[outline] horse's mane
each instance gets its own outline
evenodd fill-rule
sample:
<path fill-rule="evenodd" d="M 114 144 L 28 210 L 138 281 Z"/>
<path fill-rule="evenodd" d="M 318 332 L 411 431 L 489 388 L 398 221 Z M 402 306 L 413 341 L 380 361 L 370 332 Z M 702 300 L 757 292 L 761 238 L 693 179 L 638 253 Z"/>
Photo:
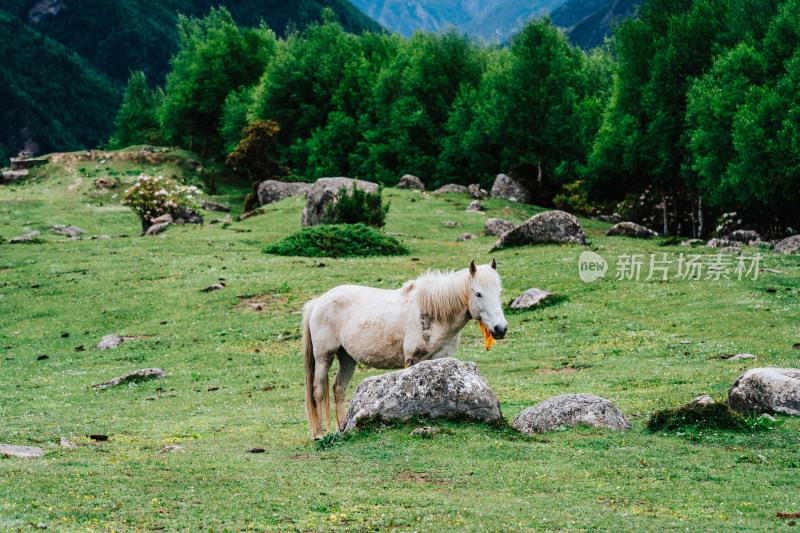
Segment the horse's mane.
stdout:
<path fill-rule="evenodd" d="M 465 310 L 467 293 L 469 286 L 469 274 L 467 269 L 456 271 L 428 271 L 414 280 L 410 280 L 403 285 L 401 290 L 407 293 L 412 293 L 422 313 L 430 316 L 437 321 L 450 321 Z M 500 279 L 495 269 L 484 265 L 477 267 L 476 280 L 480 285 L 486 286 L 494 284 L 500 285 Z"/>

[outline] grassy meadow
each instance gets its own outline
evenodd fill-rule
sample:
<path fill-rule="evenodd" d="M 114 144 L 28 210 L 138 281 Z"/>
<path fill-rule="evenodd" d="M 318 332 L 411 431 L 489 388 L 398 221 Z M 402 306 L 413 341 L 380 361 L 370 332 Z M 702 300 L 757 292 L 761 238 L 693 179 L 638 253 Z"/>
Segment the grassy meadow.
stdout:
<path fill-rule="evenodd" d="M 778 256 L 765 249 L 747 248 L 747 257 L 762 253 L 761 266 L 779 271 L 724 280 L 645 279 L 650 255 L 714 254 L 716 250 L 602 236 L 609 224 L 581 218 L 592 249 L 611 263 L 604 279 L 585 284 L 578 276 L 578 257 L 587 247 L 548 245 L 489 252 L 495 238 L 482 236 L 485 218 L 500 217 L 520 222 L 543 209 L 494 199 L 485 200 L 486 215 L 464 212 L 470 197 L 384 189 L 391 206 L 386 231 L 401 232 L 411 255 L 392 258 L 345 259 L 282 257 L 264 254 L 264 247 L 298 230 L 304 198 L 291 198 L 263 208 L 264 214 L 233 223 L 169 228 L 164 237 L 137 238 L 140 222 L 113 196 L 123 189 L 97 189 L 95 180 L 109 176 L 127 184 L 139 173 L 192 176 L 181 152 L 171 161 L 150 166 L 113 158 L 82 161 L 74 157 L 38 168 L 25 182 L 0 188 L 0 235 L 6 240 L 31 230 L 43 231 L 39 244 L 0 244 L 0 443 L 40 446 L 48 453 L 41 459 L 0 458 L 0 531 L 112 531 L 672 531 L 792 531 L 795 521 L 776 518 L 776 513 L 800 511 L 800 420 L 781 415 L 779 428 L 752 433 L 706 432 L 649 433 L 644 423 L 655 410 L 682 404 L 703 393 L 726 400 L 728 388 L 743 371 L 756 366 L 800 366 L 800 255 Z M 527 407 L 561 393 L 591 392 L 613 401 L 630 419 L 634 429 L 623 433 L 578 426 L 525 439 L 484 425 L 433 423 L 449 430 L 430 439 L 409 435 L 414 425 L 368 431 L 319 451 L 309 437 L 303 406 L 303 367 L 300 346 L 300 311 L 304 302 L 344 282 L 394 289 L 429 269 L 464 268 L 472 258 L 483 264 L 496 257 L 508 301 L 531 286 L 557 292 L 555 303 L 527 312 L 506 312 L 510 333 L 487 353 L 477 323 L 466 326 L 456 358 L 475 362 L 500 400 L 504 416 L 509 420 Z M 171 374 L 166 378 L 95 391 L 89 387 L 131 370 L 159 366 Z M 621 254 L 645 254 L 641 280 L 615 280 L 615 263 Z M 130 234 L 129 238 L 70 241 L 45 229 L 54 224 L 73 224 L 93 235 Z M 213 200 L 231 205 L 236 216 L 245 191 L 222 184 Z M 93 349 L 102 336 L 112 334 L 136 337 L 114 350 Z M 748 352 L 758 360 L 719 361 L 712 356 Z M 358 367 L 348 398 L 360 380 L 379 371 Z M 225 289 L 204 294 L 199 289 L 224 279 Z M 455 239 L 467 230 L 482 237 L 456 244 Z M 157 455 L 168 444 L 184 447 L 187 451 Z M 81 445 L 75 449 L 57 446 L 60 436 Z M 95 444 L 89 434 L 108 434 L 109 440 Z M 207 223 L 225 214 L 202 212 Z"/>

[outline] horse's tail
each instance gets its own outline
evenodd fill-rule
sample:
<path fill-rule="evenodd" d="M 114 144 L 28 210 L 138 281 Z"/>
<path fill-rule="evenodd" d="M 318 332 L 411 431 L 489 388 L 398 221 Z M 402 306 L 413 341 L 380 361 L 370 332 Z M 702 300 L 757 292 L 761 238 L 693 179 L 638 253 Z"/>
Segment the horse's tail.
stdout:
<path fill-rule="evenodd" d="M 329 389 L 327 385 L 327 378 L 323 394 L 322 405 L 317 405 L 314 394 L 315 369 L 316 363 L 310 329 L 310 317 L 313 306 L 313 300 L 304 306 L 303 319 L 302 348 L 303 348 L 305 365 L 305 406 L 309 427 L 313 438 L 318 438 L 322 436 L 317 430 L 322 428 L 322 422 L 327 427 L 330 421 Z M 323 414 L 322 420 L 320 420 L 320 407 Z"/>

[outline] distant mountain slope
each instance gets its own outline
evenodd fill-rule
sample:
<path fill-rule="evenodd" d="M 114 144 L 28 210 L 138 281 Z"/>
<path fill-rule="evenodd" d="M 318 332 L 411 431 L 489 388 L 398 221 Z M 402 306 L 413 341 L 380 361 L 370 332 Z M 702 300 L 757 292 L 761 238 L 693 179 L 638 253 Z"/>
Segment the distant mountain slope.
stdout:
<path fill-rule="evenodd" d="M 390 30 L 409 36 L 416 30 L 440 31 L 452 25 L 465 32 L 489 41 L 505 41 L 526 22 L 534 17 L 546 14 L 563 4 L 566 0 L 533 0 L 529 1 L 511 0 L 435 0 L 431 1 L 417 0 L 351 0 L 355 6 Z"/>
<path fill-rule="evenodd" d="M 584 49 L 592 48 L 602 43 L 605 37 L 611 34 L 611 25 L 616 21 L 620 21 L 634 14 L 638 5 L 642 4 L 644 0 L 569 0 L 550 14 L 554 24 L 564 29 L 572 43 Z"/>
<path fill-rule="evenodd" d="M 194 16 L 205 16 L 212 7 L 225 6 L 239 25 L 257 26 L 262 20 L 278 34 L 284 34 L 288 27 L 304 28 L 310 22 L 320 20 L 323 7 L 331 7 L 346 31 L 359 33 L 365 30 L 382 31 L 382 27 L 345 0 L 299 0 L 288 2 L 281 0 L 163 0 L 156 2 L 139 0 L 0 0 L 0 8 L 6 8 L 30 24 L 33 28 L 72 49 L 108 75 L 121 81 L 126 80 L 131 70 L 143 70 L 151 83 L 161 82 L 169 68 L 169 59 L 177 48 L 177 35 L 176 28 L 178 13 Z"/>
<path fill-rule="evenodd" d="M 23 149 L 39 153 L 68 148 L 94 147 L 107 139 L 120 99 L 121 84 L 111 80 L 67 48 L 33 30 L 20 19 L 5 11 L 0 10 L 0 83 L 0 156 L 12 156 Z"/>

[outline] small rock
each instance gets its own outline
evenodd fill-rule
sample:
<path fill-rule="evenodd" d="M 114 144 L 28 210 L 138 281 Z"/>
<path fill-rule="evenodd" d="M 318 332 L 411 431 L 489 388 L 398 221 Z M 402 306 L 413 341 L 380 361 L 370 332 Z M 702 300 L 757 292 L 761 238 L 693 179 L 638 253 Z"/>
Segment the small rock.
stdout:
<path fill-rule="evenodd" d="M 61 447 L 70 448 L 75 448 L 79 446 L 77 445 L 66 438 L 64 437 L 60 437 L 60 441 L 59 444 Z"/>
<path fill-rule="evenodd" d="M 497 198 L 501 198 L 512 201 L 524 203 L 529 203 L 533 200 L 531 193 L 519 183 L 505 174 L 498 174 L 491 189 L 491 196 Z"/>
<path fill-rule="evenodd" d="M 551 297 L 553 293 L 536 288 L 530 288 L 516 298 L 514 300 L 511 304 L 511 308 L 518 309 L 528 309 L 533 307 Z"/>
<path fill-rule="evenodd" d="M 487 196 L 487 192 L 480 188 L 479 184 L 470 184 L 467 188 L 467 193 L 471 196 L 476 199 L 485 199 Z"/>
<path fill-rule="evenodd" d="M 35 241 L 37 237 L 41 236 L 41 232 L 35 230 L 20 236 L 12 238 L 7 242 L 11 243 L 27 243 Z"/>
<path fill-rule="evenodd" d="M 741 354 L 737 354 L 732 356 L 727 359 L 729 360 L 733 360 L 750 359 L 754 359 L 758 358 L 755 355 L 747 353 L 743 353 Z"/>
<path fill-rule="evenodd" d="M 498 218 L 491 218 L 485 221 L 484 229 L 487 235 L 495 236 L 499 237 L 516 228 L 517 224 L 507 220 Z"/>
<path fill-rule="evenodd" d="M 461 224 L 457 222 L 453 221 L 446 221 L 442 222 L 443 225 L 449 227 L 461 227 Z"/>
<path fill-rule="evenodd" d="M 620 431 L 630 429 L 631 424 L 621 411 L 610 401 L 592 394 L 580 393 L 582 394 L 565 394 L 548 399 L 523 411 L 514 418 L 510 425 L 529 435 L 548 431 L 560 426 L 568 426 L 573 427 L 579 423 L 584 423 L 594 427 L 608 427 Z"/>
<path fill-rule="evenodd" d="M 623 236 L 637 238 L 648 239 L 652 237 L 658 236 L 658 233 L 638 224 L 631 222 L 620 222 L 616 224 L 605 233 L 605 236 Z"/>
<path fill-rule="evenodd" d="M 170 445 L 161 449 L 156 455 L 160 455 L 168 453 L 182 452 L 180 453 L 186 452 L 186 449 L 182 447 L 175 445 Z"/>
<path fill-rule="evenodd" d="M 711 248 L 723 248 L 731 246 L 744 246 L 744 244 L 737 241 L 730 241 L 726 239 L 713 238 L 707 242 L 706 247 Z"/>
<path fill-rule="evenodd" d="M 777 411 L 793 415 L 800 415 L 800 369 L 792 368 L 783 368 L 766 367 L 750 369 L 740 376 L 731 387 L 728 392 L 729 403 L 731 408 L 738 411 L 760 413 Z"/>
<path fill-rule="evenodd" d="M 468 187 L 458 184 L 451 183 L 445 185 L 434 191 L 437 194 L 453 192 L 460 193 L 468 193 Z"/>
<path fill-rule="evenodd" d="M 703 394 L 690 401 L 687 405 L 693 405 L 695 404 L 704 405 L 712 404 L 717 403 L 709 395 Z"/>
<path fill-rule="evenodd" d="M 396 188 L 401 189 L 410 189 L 425 190 L 425 186 L 421 180 L 418 177 L 408 174 L 402 177 L 396 186 Z"/>
<path fill-rule="evenodd" d="M 456 242 L 460 242 L 471 239 L 478 238 L 475 234 L 467 232 L 460 235 L 456 240 Z"/>
<path fill-rule="evenodd" d="M 157 235 L 166 229 L 170 225 L 170 221 L 161 223 L 154 224 L 149 227 L 144 234 L 144 236 L 152 236 Z"/>
<path fill-rule="evenodd" d="M 758 418 L 763 419 L 773 422 L 777 422 L 777 420 L 769 414 L 764 413 Z"/>
<path fill-rule="evenodd" d="M 390 236 L 401 237 L 407 237 L 408 235 L 409 234 L 398 232 L 386 232 L 386 235 Z"/>
<path fill-rule="evenodd" d="M 217 283 L 219 284 L 214 284 L 207 286 L 202 289 L 201 288 L 201 292 L 210 292 L 223 289 L 226 285 L 223 283 Z"/>
<path fill-rule="evenodd" d="M 680 246 L 689 246 L 698 245 L 704 242 L 700 239 L 687 239 L 689 240 L 685 240 L 680 243 Z"/>
<path fill-rule="evenodd" d="M 440 429 L 427 426 L 423 427 L 419 427 L 413 430 L 409 435 L 414 436 L 432 436 L 436 435 L 440 433 Z"/>
<path fill-rule="evenodd" d="M 763 463 L 767 463 L 767 459 L 764 455 L 760 454 L 757 455 L 757 456 L 762 462 Z"/>
<path fill-rule="evenodd" d="M 773 249 L 773 252 L 788 255 L 797 252 L 800 248 L 800 233 L 786 238 L 777 243 Z"/>
<path fill-rule="evenodd" d="M 470 203 L 466 210 L 466 212 L 471 212 L 482 213 L 484 208 L 482 204 L 479 200 L 474 200 L 474 201 Z"/>
<path fill-rule="evenodd" d="M 96 349 L 103 350 L 115 348 L 119 346 L 124 343 L 126 339 L 117 335 L 111 334 L 103 337 L 96 345 Z"/>
<path fill-rule="evenodd" d="M 2 455 L 26 459 L 37 458 L 41 458 L 45 453 L 42 448 L 31 446 L 21 446 L 4 444 L 0 444 L 0 455 Z"/>
<path fill-rule="evenodd" d="M 170 223 L 174 222 L 174 218 L 171 214 L 167 213 L 153 219 L 150 221 L 154 224 L 157 224 Z"/>
<path fill-rule="evenodd" d="M 155 367 L 137 370 L 128 373 L 92 387 L 91 390 L 97 390 L 118 385 L 127 382 L 134 382 L 157 378 L 163 378 L 167 376 L 167 374 L 163 369 Z"/>
<path fill-rule="evenodd" d="M 728 247 L 721 248 L 718 253 L 721 254 L 731 254 L 742 255 L 743 251 L 739 247 L 733 246 L 726 246 Z"/>
<path fill-rule="evenodd" d="M 207 211 L 229 212 L 230 208 L 222 204 L 204 199 L 200 203 L 201 208 Z"/>
<path fill-rule="evenodd" d="M 110 236 L 106 235 L 95 235 L 90 237 L 90 240 L 98 240 L 110 239 Z"/>
<path fill-rule="evenodd" d="M 86 231 L 73 225 L 67 226 L 57 224 L 52 226 L 49 230 L 55 233 L 68 236 L 75 236 L 79 235 L 86 234 Z"/>

